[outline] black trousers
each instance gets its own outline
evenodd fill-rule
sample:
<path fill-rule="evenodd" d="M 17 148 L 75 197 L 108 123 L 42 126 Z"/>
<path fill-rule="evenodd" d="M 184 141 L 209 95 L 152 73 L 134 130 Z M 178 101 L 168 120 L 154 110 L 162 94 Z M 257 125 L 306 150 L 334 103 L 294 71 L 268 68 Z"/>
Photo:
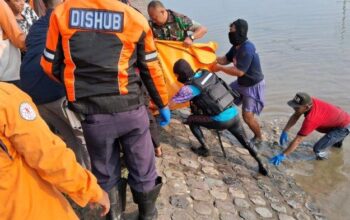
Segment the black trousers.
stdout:
<path fill-rule="evenodd" d="M 225 129 L 229 130 L 231 134 L 235 136 L 240 143 L 245 147 L 249 147 L 249 142 L 244 129 L 241 121 L 238 115 L 232 119 L 228 121 L 225 122 L 215 121 L 210 118 L 210 116 L 204 115 L 190 115 L 187 119 L 186 124 L 188 124 L 191 130 L 194 135 L 203 146 L 206 143 L 202 143 L 204 138 L 203 134 L 200 128 L 200 127 L 204 127 L 210 129 L 221 130 L 225 130 Z"/>
<path fill-rule="evenodd" d="M 254 157 L 258 162 L 260 166 L 261 162 L 257 159 L 257 155 L 252 144 L 249 141 L 246 134 L 241 121 L 238 115 L 232 119 L 228 121 L 224 122 L 215 121 L 210 118 L 210 116 L 204 115 L 190 115 L 187 119 L 186 124 L 188 124 L 194 136 L 195 136 L 202 146 L 208 148 L 205 142 L 204 136 L 200 127 L 204 127 L 209 129 L 222 130 L 226 129 L 239 141 L 241 145 L 249 151 L 250 155 Z"/>

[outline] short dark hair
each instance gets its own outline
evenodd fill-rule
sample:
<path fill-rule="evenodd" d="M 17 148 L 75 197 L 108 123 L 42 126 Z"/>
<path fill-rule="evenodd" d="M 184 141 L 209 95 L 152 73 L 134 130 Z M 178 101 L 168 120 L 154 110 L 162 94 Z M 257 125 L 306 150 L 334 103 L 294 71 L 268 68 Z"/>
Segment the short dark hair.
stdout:
<path fill-rule="evenodd" d="M 165 8 L 163 3 L 160 1 L 156 0 L 152 0 L 148 5 L 147 9 L 161 7 L 161 8 Z"/>

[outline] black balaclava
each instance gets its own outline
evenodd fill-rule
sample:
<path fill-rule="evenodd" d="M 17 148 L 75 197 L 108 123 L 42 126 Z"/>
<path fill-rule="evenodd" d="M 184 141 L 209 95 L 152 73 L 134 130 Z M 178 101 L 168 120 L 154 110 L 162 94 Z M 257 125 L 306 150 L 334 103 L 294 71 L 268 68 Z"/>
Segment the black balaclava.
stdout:
<path fill-rule="evenodd" d="M 235 25 L 236 31 L 234 32 L 229 32 L 228 35 L 230 43 L 234 46 L 236 46 L 240 45 L 247 40 L 248 24 L 245 20 L 241 19 L 239 19 L 235 21 L 230 25 Z"/>
<path fill-rule="evenodd" d="M 182 83 L 186 83 L 191 80 L 191 79 L 194 75 L 194 72 L 192 68 L 189 63 L 185 60 L 184 59 L 180 59 L 174 64 L 173 71 L 177 76 L 178 74 L 177 80 Z"/>

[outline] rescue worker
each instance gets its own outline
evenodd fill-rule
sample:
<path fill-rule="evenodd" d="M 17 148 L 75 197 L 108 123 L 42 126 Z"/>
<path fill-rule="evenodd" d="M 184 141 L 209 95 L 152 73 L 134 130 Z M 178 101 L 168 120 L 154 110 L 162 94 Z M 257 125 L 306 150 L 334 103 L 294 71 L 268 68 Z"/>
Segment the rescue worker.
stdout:
<path fill-rule="evenodd" d="M 195 39 L 202 38 L 207 32 L 207 28 L 203 26 L 197 22 L 191 19 L 186 16 L 181 14 L 165 8 L 162 2 L 158 1 L 151 1 L 148 5 L 148 12 L 150 19 L 150 24 L 152 28 L 155 39 L 166 40 L 179 41 L 183 41 L 185 46 L 191 46 Z"/>
<path fill-rule="evenodd" d="M 25 34 L 22 32 L 17 24 L 15 17 L 13 13 L 8 5 L 4 0 L 0 0 L 0 81 L 4 81 L 18 85 L 20 77 L 20 70 L 21 56 L 20 49 L 25 50 Z"/>
<path fill-rule="evenodd" d="M 145 99 L 145 104 L 147 108 L 147 111 L 149 119 L 149 123 L 150 123 L 149 127 L 151 135 L 153 145 L 154 145 L 155 156 L 157 157 L 161 157 L 162 155 L 162 150 L 160 141 L 160 137 L 158 125 L 156 121 L 155 117 L 152 112 L 150 108 L 150 98 L 148 94 L 147 90 L 143 85 L 142 89 L 144 93 Z M 141 11 L 135 7 L 134 8 L 128 0 L 122 0 L 120 1 L 132 7 L 141 13 Z"/>
<path fill-rule="evenodd" d="M 46 46 L 41 62 L 44 71 L 51 77 L 64 83 L 69 105 L 72 110 L 83 116 L 82 126 L 87 146 L 91 159 L 92 171 L 96 176 L 101 187 L 109 193 L 112 207 L 107 216 L 108 219 L 122 219 L 120 196 L 118 189 L 121 174 L 120 167 L 120 143 L 124 150 L 126 165 L 129 171 L 128 180 L 133 196 L 134 202 L 138 204 L 139 212 L 139 219 L 151 219 L 156 217 L 157 213 L 155 202 L 162 185 L 161 179 L 156 172 L 154 152 L 149 130 L 149 121 L 141 89 L 141 78 L 155 104 L 158 106 L 162 120 L 160 122 L 161 126 L 166 126 L 170 121 L 170 111 L 167 106 L 168 102 L 167 90 L 159 63 L 151 29 L 143 16 L 133 8 L 119 1 L 99 0 L 77 0 L 64 2 L 55 9 L 51 16 Z M 136 73 L 135 68 L 139 68 L 140 74 Z"/>
<path fill-rule="evenodd" d="M 69 203 L 65 198 L 62 193 L 66 194 L 76 203 L 80 206 L 86 206 L 87 203 L 96 203 L 101 205 L 104 209 L 102 214 L 105 215 L 109 209 L 109 201 L 107 193 L 103 191 L 97 183 L 96 179 L 89 171 L 84 169 L 77 163 L 73 152 L 67 148 L 63 141 L 51 132 L 46 124 L 40 116 L 35 106 L 32 102 L 29 96 L 12 84 L 1 82 L 0 85 L 0 219 L 5 219 L 20 220 L 24 219 L 47 220 L 77 220 L 78 218 Z"/>
<path fill-rule="evenodd" d="M 297 122 L 303 114 L 305 118 L 301 127 L 297 135 L 283 152 L 271 158 L 270 163 L 278 166 L 286 157 L 288 155 L 294 151 L 304 139 L 307 136 L 315 130 L 325 134 L 320 140 L 316 142 L 313 148 L 314 152 L 316 155 L 316 159 L 321 160 L 327 159 L 327 149 L 332 146 L 340 148 L 344 139 L 349 135 L 350 131 L 350 114 L 349 114 L 340 108 L 324 101 L 311 96 L 303 92 L 298 92 L 292 100 L 288 101 L 288 105 L 294 109 L 295 113 L 291 116 L 281 134 L 280 139 L 280 145 L 285 145 L 288 140 L 288 132 Z"/>
<path fill-rule="evenodd" d="M 188 62 L 180 58 L 174 65 L 173 71 L 178 76 L 177 80 L 185 85 L 180 90 L 172 99 L 175 103 L 181 103 L 190 101 L 192 113 L 187 119 L 185 123 L 188 124 L 193 134 L 201 144 L 201 148 L 191 148 L 194 152 L 202 156 L 209 156 L 209 148 L 206 143 L 202 132 L 200 128 L 202 126 L 209 129 L 222 130 L 228 129 L 232 135 L 234 135 L 244 148 L 246 148 L 254 159 L 258 162 L 259 168 L 259 172 L 264 175 L 269 174 L 258 157 L 253 145 L 249 142 L 239 117 L 239 113 L 237 108 L 234 103 L 235 94 L 224 81 L 219 78 L 216 74 L 203 69 L 197 70 L 195 73 Z"/>
<path fill-rule="evenodd" d="M 240 99 L 235 100 L 235 104 L 242 105 L 242 113 L 243 119 L 250 129 L 254 134 L 252 141 L 256 143 L 261 143 L 263 140 L 261 129 L 257 119 L 256 120 L 255 115 L 260 115 L 264 107 L 265 82 L 258 53 L 256 51 L 255 45 L 247 39 L 248 23 L 243 19 L 238 19 L 230 24 L 229 40 L 232 45 L 231 49 L 227 52 L 225 56 L 219 57 L 217 59 L 217 64 L 213 66 L 213 71 L 217 72 L 221 71 L 229 75 L 237 77 L 237 80 L 231 83 L 230 87 L 240 93 L 241 97 Z M 223 66 L 231 63 L 234 65 L 228 66 Z"/>

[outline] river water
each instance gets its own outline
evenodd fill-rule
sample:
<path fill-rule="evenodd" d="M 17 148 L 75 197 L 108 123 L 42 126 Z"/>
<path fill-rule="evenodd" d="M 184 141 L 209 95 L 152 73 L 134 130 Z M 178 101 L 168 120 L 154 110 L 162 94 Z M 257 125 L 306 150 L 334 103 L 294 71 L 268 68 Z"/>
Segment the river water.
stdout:
<path fill-rule="evenodd" d="M 350 113 L 350 98 L 349 94 L 350 74 L 350 0 L 252 0 L 248 1 L 228 0 L 198 0 L 184 1 L 162 0 L 166 7 L 187 15 L 208 28 L 208 33 L 200 42 L 215 41 L 219 43 L 217 55 L 223 55 L 230 47 L 227 37 L 229 23 L 238 18 L 245 18 L 249 24 L 248 38 L 256 45 L 260 56 L 267 85 L 266 98 L 266 106 L 260 118 L 265 121 L 281 121 L 281 127 L 293 111 L 286 105 L 286 101 L 292 98 L 296 92 L 302 91 L 340 106 Z M 350 137 L 345 142 L 342 150 L 333 150 L 329 161 L 319 161 L 307 160 L 297 161 L 296 167 L 293 172 L 299 184 L 316 198 L 317 202 L 329 219 L 350 219 L 350 159 Z M 320 134 L 315 133 L 307 140 L 311 142 L 316 141 Z M 224 76 L 226 81 L 233 81 L 233 77 Z"/>

